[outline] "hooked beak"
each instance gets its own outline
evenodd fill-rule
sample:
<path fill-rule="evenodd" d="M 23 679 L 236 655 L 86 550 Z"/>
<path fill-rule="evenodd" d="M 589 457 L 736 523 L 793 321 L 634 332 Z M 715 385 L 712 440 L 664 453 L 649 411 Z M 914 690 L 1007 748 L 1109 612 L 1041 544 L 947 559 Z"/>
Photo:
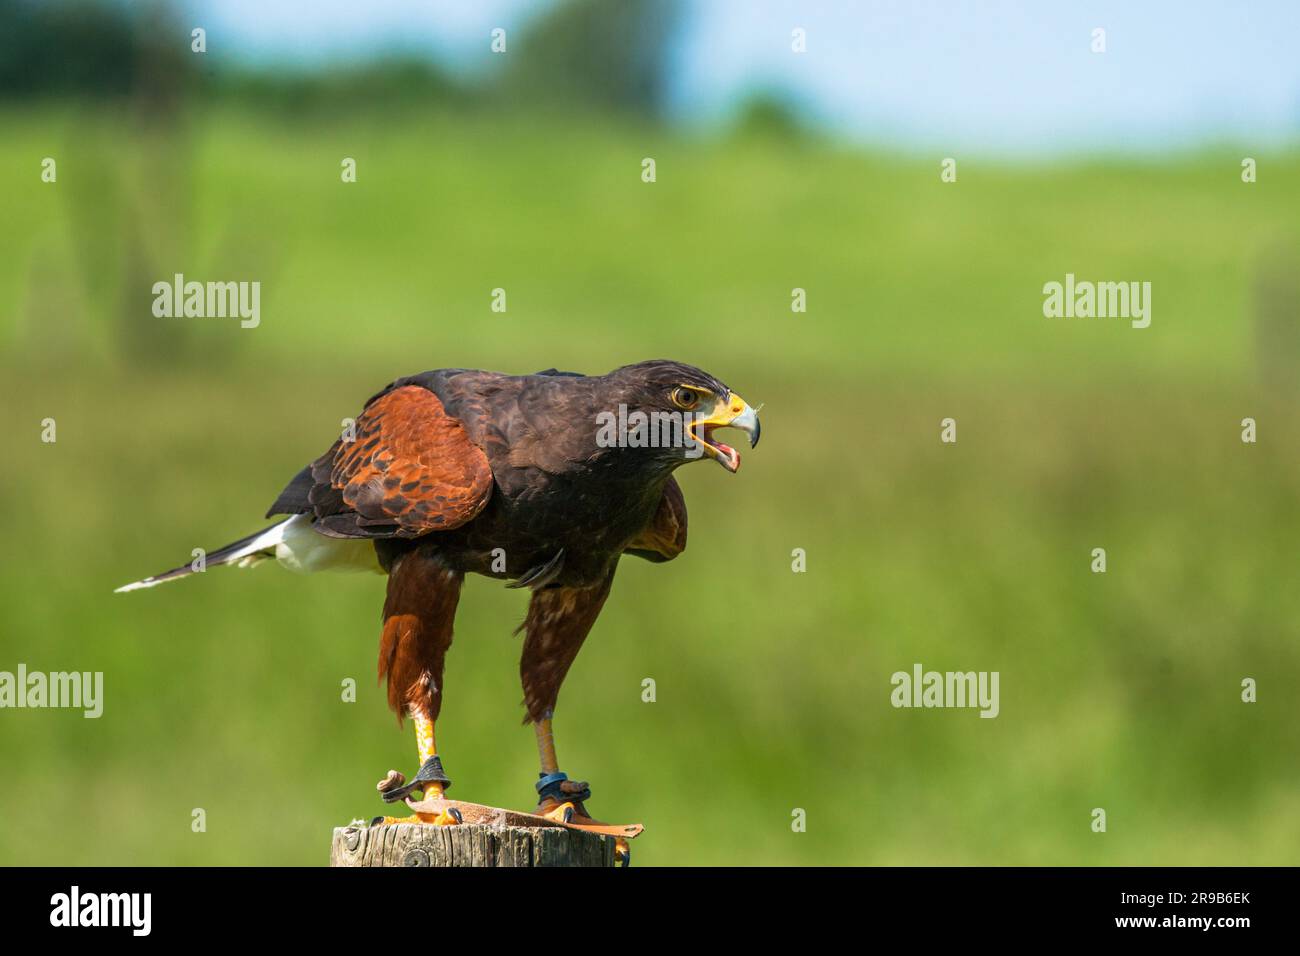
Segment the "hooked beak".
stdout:
<path fill-rule="evenodd" d="M 688 427 L 692 437 L 703 448 L 704 453 L 715 459 L 729 472 L 735 473 L 740 467 L 740 453 L 733 448 L 712 438 L 712 433 L 716 428 L 733 427 L 747 432 L 751 449 L 756 446 L 760 438 L 761 426 L 755 410 L 732 391 L 725 401 L 720 401 L 708 416 L 696 419 Z"/>

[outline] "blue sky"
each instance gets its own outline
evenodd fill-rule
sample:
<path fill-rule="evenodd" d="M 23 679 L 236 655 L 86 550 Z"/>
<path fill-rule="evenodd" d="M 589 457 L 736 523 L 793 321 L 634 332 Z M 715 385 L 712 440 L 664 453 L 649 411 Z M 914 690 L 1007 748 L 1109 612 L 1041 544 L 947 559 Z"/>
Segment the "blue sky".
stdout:
<path fill-rule="evenodd" d="M 1150 153 L 1226 140 L 1257 149 L 1295 140 L 1300 129 L 1300 0 L 1071 2 L 1063 0 L 910 0 L 684 0 L 686 15 L 674 52 L 674 112 L 684 123 L 705 127 L 728 115 L 750 90 L 780 90 L 819 124 L 854 139 L 906 148 L 1020 154 L 1123 151 Z M 465 73 L 491 68 L 494 58 L 485 55 L 491 28 L 505 26 L 512 38 L 553 0 L 319 0 L 309 3 L 250 0 L 195 0 L 187 5 L 196 21 L 208 28 L 210 48 L 261 61 L 350 58 L 397 47 L 427 53 Z M 1107 52 L 1095 55 L 1089 48 L 1094 27 L 1105 28 Z M 807 30 L 807 53 L 791 52 L 791 30 Z"/>

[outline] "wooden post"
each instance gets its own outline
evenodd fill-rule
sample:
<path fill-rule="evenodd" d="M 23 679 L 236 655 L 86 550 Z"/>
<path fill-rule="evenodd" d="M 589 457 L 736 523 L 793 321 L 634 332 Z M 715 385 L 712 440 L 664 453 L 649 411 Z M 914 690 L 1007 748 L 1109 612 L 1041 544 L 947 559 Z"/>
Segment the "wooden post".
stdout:
<path fill-rule="evenodd" d="M 452 826 L 401 824 L 378 826 L 353 825 L 334 829 L 329 865 L 340 867 L 531 867 L 548 866 L 607 867 L 615 865 L 615 841 L 613 837 L 558 827 L 520 827 L 465 823 Z"/>

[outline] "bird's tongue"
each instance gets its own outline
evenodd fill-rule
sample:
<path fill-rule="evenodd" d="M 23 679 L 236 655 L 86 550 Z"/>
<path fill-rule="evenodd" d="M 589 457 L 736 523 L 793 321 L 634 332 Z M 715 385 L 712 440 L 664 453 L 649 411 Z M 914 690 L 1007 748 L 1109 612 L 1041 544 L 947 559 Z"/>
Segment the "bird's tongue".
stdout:
<path fill-rule="evenodd" d="M 734 448 L 713 438 L 714 425 L 707 425 L 702 433 L 703 440 L 718 453 L 715 457 L 718 463 L 727 470 L 732 473 L 736 472 L 740 465 L 740 455 Z"/>

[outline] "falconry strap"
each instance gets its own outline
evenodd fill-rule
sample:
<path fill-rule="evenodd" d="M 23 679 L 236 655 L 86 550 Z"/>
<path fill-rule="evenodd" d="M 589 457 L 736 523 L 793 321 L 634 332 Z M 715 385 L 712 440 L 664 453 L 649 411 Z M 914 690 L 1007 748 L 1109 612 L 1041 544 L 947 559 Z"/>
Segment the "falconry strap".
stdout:
<path fill-rule="evenodd" d="M 445 773 L 438 755 L 432 755 L 426 760 L 413 780 L 406 784 L 383 792 L 382 797 L 385 802 L 394 803 L 402 800 L 412 792 L 424 789 L 422 785 L 426 783 L 440 783 L 444 791 L 450 788 L 451 782 Z"/>
<path fill-rule="evenodd" d="M 535 785 L 541 803 L 551 800 L 558 802 L 572 801 L 580 803 L 591 798 L 591 790 L 586 782 L 569 781 L 565 773 L 557 771 L 549 774 L 539 774 L 540 778 Z"/>

